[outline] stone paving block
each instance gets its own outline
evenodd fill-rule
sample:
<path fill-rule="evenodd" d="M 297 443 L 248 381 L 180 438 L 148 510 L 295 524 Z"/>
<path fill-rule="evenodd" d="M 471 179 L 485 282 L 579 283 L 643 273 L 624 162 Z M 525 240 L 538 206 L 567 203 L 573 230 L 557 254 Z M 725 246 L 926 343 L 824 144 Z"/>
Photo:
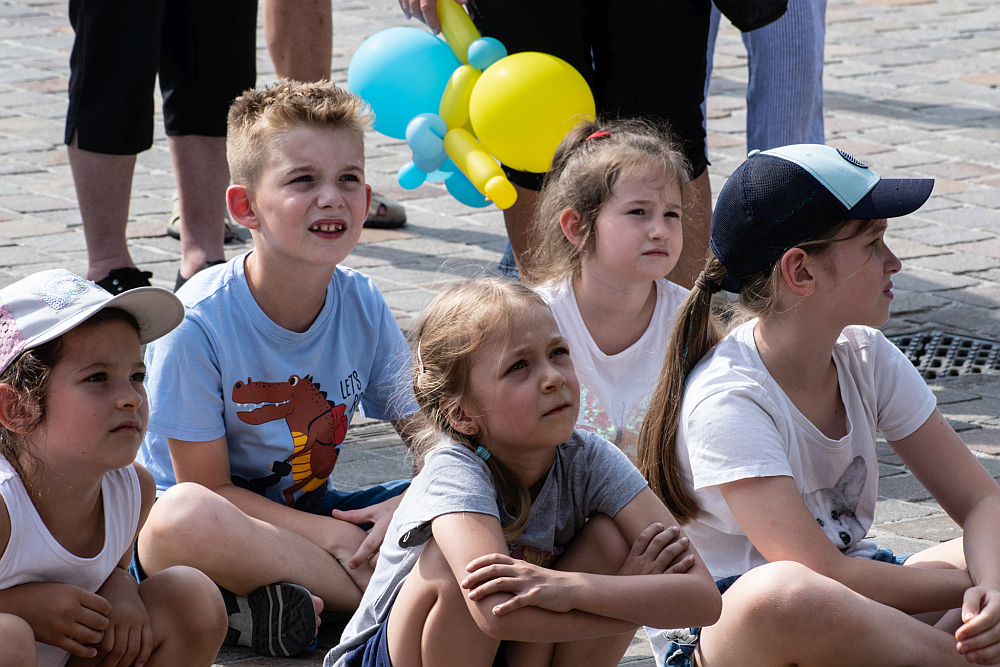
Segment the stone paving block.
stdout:
<path fill-rule="evenodd" d="M 940 270 L 952 271 L 959 274 L 995 268 L 1000 265 L 1000 261 L 986 256 L 960 252 L 947 254 L 923 255 L 910 260 L 914 263 L 925 268 Z"/>
<path fill-rule="evenodd" d="M 901 272 L 892 277 L 894 285 L 900 289 L 912 292 L 931 292 L 975 285 L 979 282 L 968 276 L 958 276 L 949 273 L 928 270 L 906 263 Z"/>
<path fill-rule="evenodd" d="M 86 250 L 86 243 L 82 233 L 75 231 L 67 231 L 64 229 L 62 233 L 53 234 L 42 236 L 31 236 L 22 238 L 20 241 L 26 248 L 35 248 L 41 251 L 56 253 L 60 253 Z"/>
<path fill-rule="evenodd" d="M 949 385 L 933 384 L 929 387 L 933 392 L 938 406 L 976 399 L 977 395 L 971 393 L 963 392 Z"/>
<path fill-rule="evenodd" d="M 985 165 L 963 161 L 956 161 L 924 166 L 917 170 L 936 178 L 963 179 L 994 175 L 1000 173 L 1000 169 Z"/>
<path fill-rule="evenodd" d="M 868 539 L 875 540 L 880 547 L 889 548 L 897 555 L 904 555 L 917 553 L 936 545 L 935 541 L 923 539 L 914 539 L 897 535 L 890 532 L 878 530 L 873 530 L 869 532 Z"/>
<path fill-rule="evenodd" d="M 909 292 L 902 290 L 894 290 L 894 298 L 891 305 L 891 312 L 895 315 L 906 313 L 923 312 L 949 303 L 948 299 L 937 296 L 924 292 Z"/>
<path fill-rule="evenodd" d="M 980 398 L 972 401 L 966 401 L 939 406 L 942 413 L 946 415 L 949 420 L 958 420 L 968 423 L 980 424 L 985 423 L 1000 426 L 996 421 L 1000 415 L 1000 400 L 989 398 Z M 1000 383 L 1000 376 L 996 380 Z"/>
<path fill-rule="evenodd" d="M 928 131 L 902 127 L 884 127 L 863 130 L 858 138 L 868 142 L 892 146 L 903 145 L 911 145 L 917 142 L 935 142 L 944 138 L 941 134 Z"/>
<path fill-rule="evenodd" d="M 967 244 L 960 247 L 961 250 L 972 252 L 968 244 L 974 241 L 982 241 L 988 239 L 997 240 L 990 234 L 979 230 L 941 225 L 922 226 L 917 228 L 900 229 L 893 223 L 891 236 L 895 238 L 901 237 L 924 244 L 935 246 L 952 246 L 956 244 Z"/>
<path fill-rule="evenodd" d="M 995 149 L 988 144 L 968 139 L 949 137 L 933 144 L 931 148 L 937 154 L 961 158 L 983 164 L 997 166 L 1000 162 L 1000 157 L 996 154 Z M 961 124 L 962 120 L 958 118 L 950 119 L 950 123 Z M 943 109 L 937 109 L 936 113 L 943 114 Z M 932 112 L 928 112 L 928 116 L 933 115 Z M 957 110 L 953 109 L 954 113 L 958 114 Z"/>
<path fill-rule="evenodd" d="M 978 186 L 957 194 L 951 195 L 950 198 L 966 203 L 987 208 L 994 209 L 1000 208 L 1000 188 Z"/>
<path fill-rule="evenodd" d="M 892 524 L 897 522 L 940 514 L 940 510 L 920 504 L 890 499 L 877 503 L 873 526 L 880 529 L 892 530 Z"/>
<path fill-rule="evenodd" d="M 37 236 L 60 233 L 65 231 L 66 227 L 62 225 L 38 218 L 19 216 L 15 218 L 0 221 L 0 237 L 15 239 L 30 236 Z M 1 218 L 8 215 L 4 214 Z"/>
<path fill-rule="evenodd" d="M 987 284 L 975 287 L 968 287 L 949 291 L 941 296 L 954 300 L 985 308 L 996 308 L 1000 301 L 1000 285 L 994 284 Z"/>
<path fill-rule="evenodd" d="M 949 516 L 930 516 L 896 522 L 888 526 L 880 526 L 880 531 L 890 532 L 905 537 L 929 540 L 936 542 L 943 542 L 963 536 L 962 530 Z"/>
<path fill-rule="evenodd" d="M 903 475 L 896 475 L 879 480 L 879 496 L 885 498 L 908 501 L 917 501 L 929 499 L 930 495 L 922 486 L 916 478 L 909 474 Z"/>
<path fill-rule="evenodd" d="M 885 233 L 885 244 L 892 249 L 893 253 L 902 260 L 911 260 L 914 258 L 923 258 L 946 254 L 948 250 L 924 243 L 897 236 L 893 233 Z"/>
<path fill-rule="evenodd" d="M 879 462 L 896 467 L 902 466 L 902 462 L 891 447 L 885 440 L 880 438 L 876 443 L 876 455 Z"/>
<path fill-rule="evenodd" d="M 943 208 L 936 210 L 927 210 L 921 209 L 919 215 L 935 221 L 958 227 L 971 227 L 989 231 L 1000 232 L 1000 211 L 976 206 L 960 204 L 956 207 Z M 931 202 L 944 203 L 952 201 L 951 197 L 939 197 L 932 195 Z"/>
<path fill-rule="evenodd" d="M 1000 455 L 1000 429 L 992 428 L 983 428 L 975 430 L 967 431 L 961 434 L 963 441 L 969 448 L 977 452 L 993 455 Z"/>
<path fill-rule="evenodd" d="M 996 478 L 1000 477 L 1000 458 L 980 453 L 976 456 L 978 460 L 992 477 Z"/>

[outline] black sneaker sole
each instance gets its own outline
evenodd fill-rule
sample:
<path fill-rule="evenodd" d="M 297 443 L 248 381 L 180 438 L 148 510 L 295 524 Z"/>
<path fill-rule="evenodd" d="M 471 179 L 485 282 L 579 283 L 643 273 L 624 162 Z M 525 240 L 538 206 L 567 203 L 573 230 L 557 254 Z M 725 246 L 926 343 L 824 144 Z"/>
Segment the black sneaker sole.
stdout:
<path fill-rule="evenodd" d="M 260 655 L 279 657 L 290 657 L 302 653 L 313 645 L 317 630 L 315 604 L 309 592 L 303 587 L 288 583 L 277 583 L 255 589 L 245 599 L 223 589 L 223 595 L 229 615 L 230 626 L 224 644 L 246 646 Z"/>

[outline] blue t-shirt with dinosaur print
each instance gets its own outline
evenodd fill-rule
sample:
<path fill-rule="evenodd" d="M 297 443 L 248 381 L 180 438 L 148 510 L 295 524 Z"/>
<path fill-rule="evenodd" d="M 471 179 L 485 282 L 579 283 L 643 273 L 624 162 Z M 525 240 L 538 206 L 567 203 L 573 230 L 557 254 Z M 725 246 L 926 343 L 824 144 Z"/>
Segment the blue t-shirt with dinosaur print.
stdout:
<path fill-rule="evenodd" d="M 148 431 L 137 459 L 153 473 L 160 493 L 176 483 L 168 451 L 167 437 L 202 443 L 226 436 L 233 482 L 291 506 L 306 493 L 325 493 L 352 415 L 359 407 L 366 417 L 391 421 L 417 412 L 409 377 L 409 351 L 402 333 L 382 296 L 369 278 L 351 269 L 337 268 L 327 290 L 326 303 L 313 324 L 304 334 L 290 331 L 269 320 L 252 296 L 244 276 L 244 255 L 198 274 L 177 293 L 188 308 L 184 322 L 168 335 L 148 345 L 145 355 L 150 412 Z"/>

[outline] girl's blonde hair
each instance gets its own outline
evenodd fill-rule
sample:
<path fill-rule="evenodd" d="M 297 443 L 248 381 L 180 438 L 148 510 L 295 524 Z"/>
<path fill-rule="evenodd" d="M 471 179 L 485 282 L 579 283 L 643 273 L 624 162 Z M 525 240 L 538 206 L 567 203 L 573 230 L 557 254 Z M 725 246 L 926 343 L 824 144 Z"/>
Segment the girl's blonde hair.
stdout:
<path fill-rule="evenodd" d="M 704 270 L 678 311 L 660 375 L 640 430 L 637 458 L 637 465 L 655 494 L 659 496 L 682 525 L 697 518 L 700 508 L 697 502 L 688 492 L 681 479 L 676 443 L 684 386 L 692 369 L 721 339 L 725 333 L 719 314 L 712 311 L 712 295 L 719 290 L 727 270 L 710 250 L 709 257 Z M 767 270 L 759 272 L 744 280 L 741 286 L 735 314 L 724 312 L 730 328 L 755 317 L 766 318 L 777 312 L 779 291 L 783 280 L 778 264 L 780 257 Z M 827 251 L 833 243 L 857 237 L 874 224 L 874 220 L 842 220 L 817 237 L 794 247 L 805 249 L 817 256 Z M 842 239 L 837 237 L 854 222 L 861 222 L 850 235 Z"/>
<path fill-rule="evenodd" d="M 532 228 L 532 247 L 527 257 L 525 279 L 533 285 L 578 275 L 581 268 L 583 254 L 593 246 L 594 224 L 600 211 L 612 196 L 615 185 L 622 174 L 636 168 L 643 168 L 663 177 L 668 182 L 678 182 L 683 197 L 685 186 L 690 180 L 690 166 L 680 147 L 679 142 L 667 128 L 644 120 L 631 119 L 607 121 L 598 120 L 577 126 L 559 145 L 541 191 L 539 207 Z M 575 246 L 565 236 L 559 224 L 560 215 L 569 208 L 581 215 L 581 241 Z"/>
<path fill-rule="evenodd" d="M 9 430 L 0 424 L 0 452 L 18 474 L 23 484 L 28 488 L 28 476 L 23 462 L 26 458 L 35 466 L 42 464 L 25 446 L 25 439 L 45 420 L 50 372 L 61 359 L 62 345 L 62 336 L 36 347 L 25 351 L 0 372 L 0 384 L 9 385 L 15 392 L 14 403 L 9 413 L 20 422 L 21 431 Z M 141 332 L 137 320 L 128 312 L 115 308 L 105 308 L 75 327 L 98 325 L 110 321 L 122 321 L 133 327 L 137 334 Z"/>
<path fill-rule="evenodd" d="M 536 293 L 521 284 L 495 278 L 482 277 L 467 280 L 450 286 L 440 293 L 424 311 L 412 330 L 412 345 L 415 356 L 412 373 L 414 395 L 427 424 L 414 437 L 411 447 L 415 459 L 414 468 L 419 471 L 428 452 L 440 444 L 442 434 L 475 452 L 481 444 L 479 435 L 470 435 L 454 430 L 447 417 L 456 408 L 461 398 L 470 395 L 470 375 L 475 355 L 494 334 L 502 331 L 504 347 L 508 344 L 510 331 L 514 330 L 521 315 L 535 305 L 549 308 Z M 522 531 L 530 510 L 530 495 L 521 480 L 493 455 L 486 461 L 498 493 L 500 505 L 513 520 L 503 527 L 509 541 Z"/>

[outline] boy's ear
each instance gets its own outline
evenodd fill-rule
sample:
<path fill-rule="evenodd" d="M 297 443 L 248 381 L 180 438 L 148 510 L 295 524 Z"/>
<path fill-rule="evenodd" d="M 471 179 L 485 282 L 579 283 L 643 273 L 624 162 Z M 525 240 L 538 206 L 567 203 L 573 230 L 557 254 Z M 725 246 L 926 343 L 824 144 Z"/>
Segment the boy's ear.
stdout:
<path fill-rule="evenodd" d="M 559 224 L 567 240 L 574 246 L 578 246 L 581 241 L 583 236 L 582 221 L 581 215 L 574 209 L 566 209 L 559 215 Z"/>
<path fill-rule="evenodd" d="M 230 185 L 226 192 L 226 202 L 232 219 L 243 226 L 249 229 L 255 229 L 259 228 L 260 224 L 253 206 L 253 201 L 251 193 L 246 186 L 240 185 Z"/>
<path fill-rule="evenodd" d="M 365 212 L 365 219 L 367 220 L 368 215 L 370 214 L 370 210 L 372 205 L 373 197 L 373 189 L 371 185 L 366 183 L 365 186 L 366 190 L 367 202 Z"/>
<path fill-rule="evenodd" d="M 785 252 L 780 261 L 780 269 L 785 282 L 796 293 L 806 297 L 816 291 L 816 278 L 814 274 L 816 266 L 815 258 L 801 248 L 793 248 Z"/>
<path fill-rule="evenodd" d="M 451 427 L 457 432 L 469 435 L 474 435 L 478 433 L 479 428 L 475 421 L 461 406 L 460 403 L 442 396 L 439 400 L 439 408 Z"/>
<path fill-rule="evenodd" d="M 22 434 L 29 432 L 34 425 L 38 417 L 37 407 L 33 401 L 25 401 L 17 390 L 9 384 L 3 383 L 0 387 L 0 424 L 9 431 Z"/>

